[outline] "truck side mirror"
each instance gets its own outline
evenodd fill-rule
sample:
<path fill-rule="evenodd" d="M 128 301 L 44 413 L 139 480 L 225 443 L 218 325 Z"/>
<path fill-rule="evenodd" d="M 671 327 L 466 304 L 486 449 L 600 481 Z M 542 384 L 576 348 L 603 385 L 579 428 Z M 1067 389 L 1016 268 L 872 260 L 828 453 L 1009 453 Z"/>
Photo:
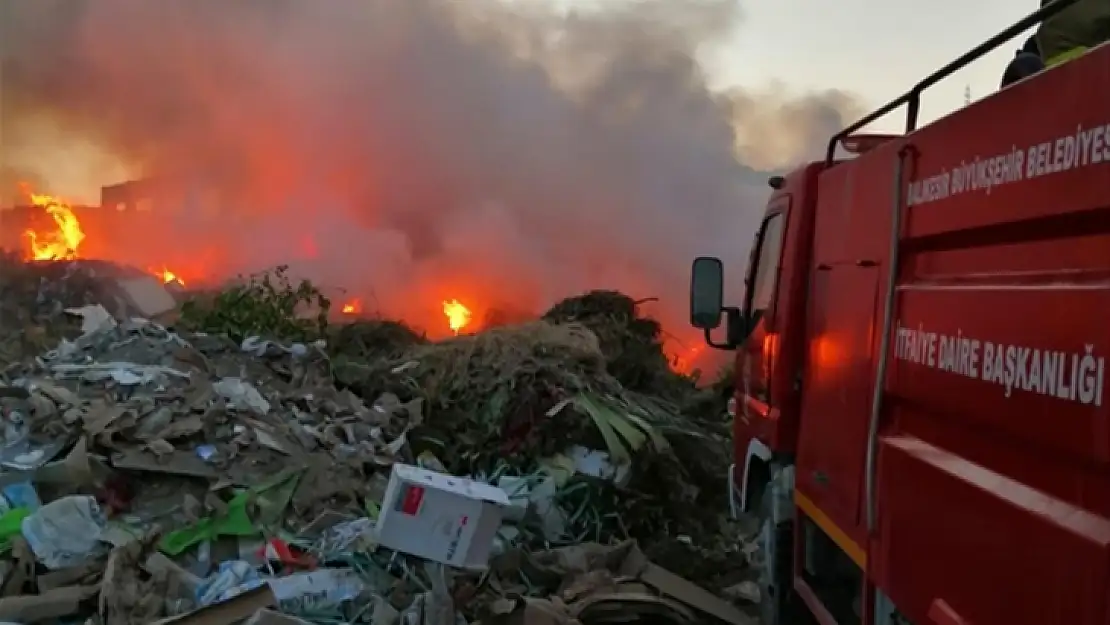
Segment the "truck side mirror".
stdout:
<path fill-rule="evenodd" d="M 690 307 L 691 323 L 694 327 L 707 331 L 715 329 L 720 326 L 723 306 L 723 264 L 721 260 L 715 257 L 698 257 L 693 261 L 690 291 L 691 301 Z"/>

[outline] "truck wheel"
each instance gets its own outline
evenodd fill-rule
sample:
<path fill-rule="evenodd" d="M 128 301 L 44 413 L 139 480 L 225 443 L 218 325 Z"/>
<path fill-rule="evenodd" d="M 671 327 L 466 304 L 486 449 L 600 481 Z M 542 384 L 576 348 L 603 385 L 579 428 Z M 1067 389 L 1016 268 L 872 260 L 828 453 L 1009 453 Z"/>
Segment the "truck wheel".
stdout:
<path fill-rule="evenodd" d="M 812 617 L 793 589 L 793 522 L 775 524 L 773 512 L 773 489 L 769 483 L 761 494 L 759 511 L 761 564 L 759 575 L 761 621 L 763 625 L 801 625 L 814 622 Z"/>

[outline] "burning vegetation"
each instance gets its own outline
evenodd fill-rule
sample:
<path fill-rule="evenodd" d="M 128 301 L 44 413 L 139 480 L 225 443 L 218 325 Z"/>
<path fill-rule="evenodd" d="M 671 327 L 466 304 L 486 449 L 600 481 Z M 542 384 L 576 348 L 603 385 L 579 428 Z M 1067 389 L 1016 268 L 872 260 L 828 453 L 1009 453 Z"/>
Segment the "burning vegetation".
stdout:
<path fill-rule="evenodd" d="M 242 337 L 243 332 L 307 338 L 311 333 L 306 330 L 314 324 L 316 333 L 323 335 L 332 311 L 332 303 L 317 287 L 307 280 L 296 283 L 290 279 L 288 265 L 283 265 L 271 272 L 262 272 L 223 289 L 216 296 L 188 302 L 184 310 L 186 321 L 196 327 Z M 45 226 L 25 229 L 21 255 L 26 262 L 44 262 L 87 259 L 82 248 L 87 236 L 74 209 L 62 198 L 32 192 L 27 184 L 21 188 L 33 206 L 49 218 Z M 658 341 L 658 356 L 665 359 L 673 371 L 685 374 L 693 373 L 701 346 L 688 348 L 662 332 L 661 326 L 654 320 L 640 319 L 636 302 L 614 292 L 609 300 L 592 296 L 580 301 L 586 310 L 567 310 L 566 305 L 580 300 L 567 300 L 547 313 L 547 318 L 574 321 L 598 315 L 612 315 L 620 323 L 645 324 L 651 343 Z M 456 337 L 468 329 L 479 330 L 501 324 L 492 322 L 502 315 L 495 307 L 486 311 L 485 323 L 475 326 L 473 310 L 457 298 L 442 299 L 443 327 Z M 347 298 L 338 306 L 339 320 L 354 320 L 368 316 L 361 297 Z M 165 284 L 185 288 L 188 284 L 166 265 L 147 267 L 146 272 L 158 278 Z M 305 311 L 314 311 L 317 320 L 305 325 Z M 536 317 L 518 315 L 517 322 Z M 432 328 L 433 335 L 441 334 Z"/>
<path fill-rule="evenodd" d="M 359 323 L 369 315 L 360 297 L 348 298 L 333 309 L 333 301 L 310 280 L 291 277 L 288 264 L 274 269 L 250 275 L 187 298 L 181 312 L 181 323 L 190 328 L 227 335 L 240 341 L 250 336 L 272 336 L 304 341 L 336 337 L 329 325 Z M 552 323 L 582 323 L 597 336 L 612 374 L 629 389 L 648 391 L 674 382 L 674 374 L 693 374 L 701 345 L 689 349 L 664 332 L 658 320 L 642 315 L 643 304 L 615 291 L 594 291 L 582 297 L 562 300 L 541 317 Z M 25 262 L 51 262 L 84 260 L 83 245 L 87 237 L 73 208 L 61 198 L 32 192 L 26 184 L 22 188 L 33 205 L 49 217 L 48 226 L 25 229 L 22 256 Z M 469 329 L 477 332 L 486 328 L 475 326 L 473 310 L 457 298 L 442 299 L 442 327 L 430 329 L 433 336 L 443 336 L 443 328 L 456 337 Z M 171 269 L 163 265 L 145 270 L 166 284 L 183 289 L 188 285 Z M 487 310 L 486 321 L 498 317 L 497 309 Z M 518 317 L 519 323 L 539 315 Z"/>
<path fill-rule="evenodd" d="M 23 233 L 21 256 L 25 262 L 42 262 L 86 259 L 82 252 L 82 244 L 86 238 L 81 222 L 73 208 L 63 198 L 32 192 L 25 183 L 21 189 L 33 206 L 50 218 L 45 226 L 26 228 Z M 236 306 L 253 299 L 272 300 L 283 289 L 292 293 L 292 298 L 278 305 L 272 312 L 279 316 L 298 316 L 297 306 L 308 305 L 330 311 L 330 303 L 307 280 L 294 287 L 287 279 L 287 266 L 281 266 L 272 276 L 267 273 L 261 283 L 253 287 L 235 287 L 222 294 L 226 299 L 225 306 Z M 456 298 L 441 302 L 445 327 L 456 336 L 471 324 L 472 314 L 469 308 Z M 187 283 L 163 264 L 160 268 L 148 267 L 146 271 L 165 283 L 187 288 Z M 346 300 L 339 308 L 341 315 L 356 318 L 366 314 L 361 297 Z M 231 329 L 210 317 L 198 324 L 225 330 Z M 233 315 L 229 320 L 235 328 L 241 328 L 241 321 L 251 313 L 245 312 L 241 315 Z M 283 333 L 283 328 L 255 328 L 261 331 Z M 197 307 L 186 309 L 197 315 Z M 276 286 L 270 283 L 271 277 L 277 281 Z"/>

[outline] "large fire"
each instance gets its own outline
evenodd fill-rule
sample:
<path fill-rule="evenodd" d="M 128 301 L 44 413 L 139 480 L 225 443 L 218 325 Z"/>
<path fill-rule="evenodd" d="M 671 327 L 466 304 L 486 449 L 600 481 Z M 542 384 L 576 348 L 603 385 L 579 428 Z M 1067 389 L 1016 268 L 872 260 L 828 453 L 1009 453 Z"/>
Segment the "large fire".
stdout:
<path fill-rule="evenodd" d="M 81 248 L 87 237 L 80 221 L 72 206 L 64 199 L 51 195 L 32 192 L 25 183 L 20 188 L 34 207 L 40 208 L 52 219 L 53 228 L 27 228 L 24 232 L 26 243 L 23 252 L 24 259 L 30 261 L 70 260 L 84 258 Z M 147 272 L 159 278 L 166 284 L 173 283 L 185 286 L 185 281 L 173 271 L 163 265 L 160 269 L 148 268 Z"/>
<path fill-rule="evenodd" d="M 44 209 L 53 220 L 56 227 L 51 231 L 43 233 L 28 228 L 24 233 L 28 241 L 26 256 L 27 260 L 43 261 L 78 258 L 80 244 L 86 238 L 78 220 L 71 207 L 64 201 L 49 195 L 31 193 L 25 190 L 34 206 Z"/>

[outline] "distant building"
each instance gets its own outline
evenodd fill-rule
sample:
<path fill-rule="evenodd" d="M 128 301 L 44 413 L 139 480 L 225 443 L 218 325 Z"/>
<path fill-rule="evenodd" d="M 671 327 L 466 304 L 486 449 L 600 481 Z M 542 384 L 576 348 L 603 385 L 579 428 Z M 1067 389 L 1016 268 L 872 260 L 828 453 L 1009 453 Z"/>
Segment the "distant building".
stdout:
<path fill-rule="evenodd" d="M 152 179 L 151 178 L 130 181 L 102 187 L 101 196 L 101 207 L 120 212 L 139 212 L 156 211 L 160 213 L 173 213 L 181 211 L 208 216 L 215 216 L 220 212 L 220 194 L 212 189 L 197 190 L 194 185 L 176 184 L 167 180 Z"/>
<path fill-rule="evenodd" d="M 139 210 L 149 210 L 157 190 L 156 185 L 149 180 L 135 180 L 102 187 L 100 204 L 102 208 L 112 209 L 122 212 L 129 212 Z"/>

